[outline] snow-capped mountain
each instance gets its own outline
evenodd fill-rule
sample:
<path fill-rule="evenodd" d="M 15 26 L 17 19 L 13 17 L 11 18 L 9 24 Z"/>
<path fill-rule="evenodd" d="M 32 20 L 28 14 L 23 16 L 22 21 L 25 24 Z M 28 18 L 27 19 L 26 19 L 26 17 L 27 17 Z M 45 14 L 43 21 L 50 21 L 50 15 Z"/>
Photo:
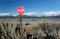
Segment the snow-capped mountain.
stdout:
<path fill-rule="evenodd" d="M 44 11 L 43 16 L 59 16 L 60 14 L 60 12 L 54 12 L 50 11 L 52 12 L 45 12 Z"/>
<path fill-rule="evenodd" d="M 27 12 L 29 13 L 24 13 L 24 15 L 33 16 L 38 16 L 39 14 L 35 12 Z"/>
<path fill-rule="evenodd" d="M 55 17 L 53 18 L 57 17 L 55 18 L 60 18 L 60 12 L 56 12 L 52 11 L 54 12 L 51 11 L 50 12 L 46 12 L 42 13 L 32 12 L 24 13 L 23 17 Z M 0 17 L 21 17 L 17 15 L 13 15 L 9 13 L 0 13 Z"/>
<path fill-rule="evenodd" d="M 37 14 L 39 13 L 33 12 L 25 13 L 25 15 L 36 17 L 60 17 L 60 12 L 56 12 L 52 11 L 54 12 L 50 11 L 52 12 L 47 12 L 41 13 Z"/>
<path fill-rule="evenodd" d="M 14 17 L 15 16 L 9 13 L 0 13 L 0 18 L 10 17 Z"/>
<path fill-rule="evenodd" d="M 9 13 L 0 13 L 0 16 L 11 16 L 11 14 Z"/>

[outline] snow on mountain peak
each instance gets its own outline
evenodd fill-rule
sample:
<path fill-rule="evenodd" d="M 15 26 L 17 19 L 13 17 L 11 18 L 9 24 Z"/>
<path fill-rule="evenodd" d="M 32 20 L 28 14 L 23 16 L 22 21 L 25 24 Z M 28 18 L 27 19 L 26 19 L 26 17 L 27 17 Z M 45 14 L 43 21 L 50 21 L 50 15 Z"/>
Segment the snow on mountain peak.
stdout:
<path fill-rule="evenodd" d="M 24 13 L 24 15 L 31 16 L 32 16 L 35 17 L 33 16 L 37 17 L 41 17 L 46 16 L 44 17 L 55 16 L 60 16 L 60 11 L 54 12 L 56 11 L 49 11 L 51 12 L 46 12 L 42 13 L 32 12 Z M 14 17 L 18 15 L 13 15 L 9 13 L 0 13 L 0 17 L 3 16 L 14 16 Z"/>
<path fill-rule="evenodd" d="M 0 13 L 0 16 L 11 16 L 11 14 L 9 13 Z"/>
<path fill-rule="evenodd" d="M 32 16 L 42 17 L 43 16 L 56 16 L 60 15 L 60 12 L 51 11 L 49 12 L 39 13 L 35 12 L 31 12 L 25 13 L 25 15 Z"/>
<path fill-rule="evenodd" d="M 39 14 L 35 12 L 27 12 L 29 13 L 24 13 L 24 15 L 33 16 L 38 16 Z"/>
<path fill-rule="evenodd" d="M 50 12 L 44 12 L 43 15 L 46 16 L 55 16 L 60 15 L 60 13 L 52 11 Z"/>

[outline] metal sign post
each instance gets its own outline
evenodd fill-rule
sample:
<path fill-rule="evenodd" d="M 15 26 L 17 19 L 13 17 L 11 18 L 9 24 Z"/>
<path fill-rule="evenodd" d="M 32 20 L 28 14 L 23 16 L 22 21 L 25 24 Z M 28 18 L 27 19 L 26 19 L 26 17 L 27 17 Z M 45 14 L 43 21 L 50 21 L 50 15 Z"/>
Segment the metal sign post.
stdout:
<path fill-rule="evenodd" d="M 21 6 L 17 8 L 17 11 L 20 16 L 20 26 L 22 26 L 22 16 L 24 12 L 24 8 Z"/>
<path fill-rule="evenodd" d="M 22 15 L 20 15 L 20 26 L 22 26 Z"/>

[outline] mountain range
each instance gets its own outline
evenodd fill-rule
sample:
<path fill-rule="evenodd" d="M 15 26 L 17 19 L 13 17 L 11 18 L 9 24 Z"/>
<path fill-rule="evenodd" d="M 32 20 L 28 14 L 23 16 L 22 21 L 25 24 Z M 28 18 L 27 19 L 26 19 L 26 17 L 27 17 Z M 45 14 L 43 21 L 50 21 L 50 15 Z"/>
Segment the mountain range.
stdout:
<path fill-rule="evenodd" d="M 35 18 L 33 17 L 38 18 L 60 18 L 60 12 L 49 12 L 39 13 L 41 14 L 34 12 L 30 12 L 26 13 L 23 13 L 25 14 L 21 17 L 28 18 L 33 18 L 31 17 Z M 0 13 L 0 18 L 19 18 L 21 16 L 17 15 L 13 15 L 9 13 Z"/>

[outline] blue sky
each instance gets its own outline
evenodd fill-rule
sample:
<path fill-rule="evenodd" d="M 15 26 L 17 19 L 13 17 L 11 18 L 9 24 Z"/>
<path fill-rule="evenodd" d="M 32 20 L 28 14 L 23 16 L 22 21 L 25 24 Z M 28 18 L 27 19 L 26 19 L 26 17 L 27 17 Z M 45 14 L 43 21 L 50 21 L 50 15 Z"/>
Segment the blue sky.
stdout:
<path fill-rule="evenodd" d="M 23 6 L 25 9 L 25 13 L 29 12 L 33 12 L 42 13 L 48 11 L 60 11 L 60 0 L 0 0 L 0 13 L 6 13 L 17 14 L 17 11 L 16 10 L 18 6 Z"/>

